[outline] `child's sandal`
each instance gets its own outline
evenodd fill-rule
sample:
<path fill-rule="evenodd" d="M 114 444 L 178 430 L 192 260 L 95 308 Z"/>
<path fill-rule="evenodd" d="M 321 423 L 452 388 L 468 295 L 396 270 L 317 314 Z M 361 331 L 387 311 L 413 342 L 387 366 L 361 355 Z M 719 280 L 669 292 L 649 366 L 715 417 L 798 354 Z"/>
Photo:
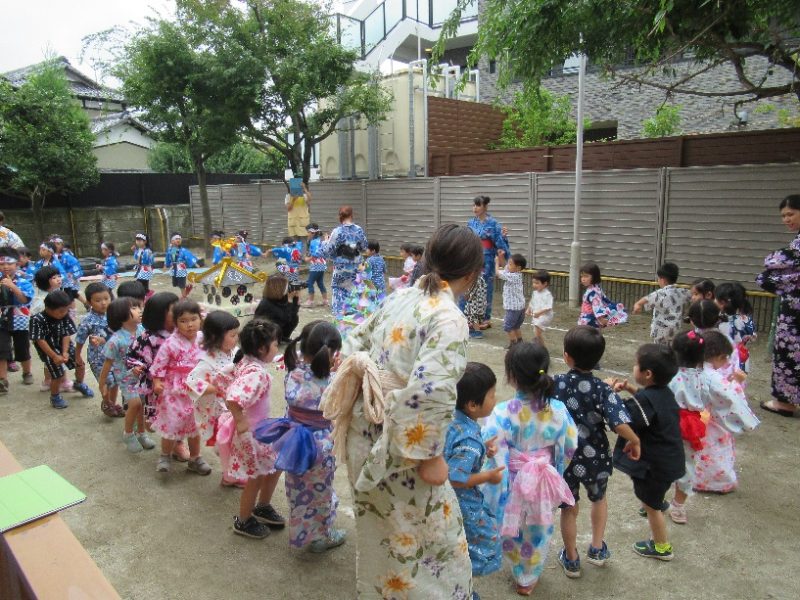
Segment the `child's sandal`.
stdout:
<path fill-rule="evenodd" d="M 117 416 L 117 414 L 113 404 L 108 402 L 104 401 L 101 404 L 101 411 L 105 416 L 113 418 Z"/>

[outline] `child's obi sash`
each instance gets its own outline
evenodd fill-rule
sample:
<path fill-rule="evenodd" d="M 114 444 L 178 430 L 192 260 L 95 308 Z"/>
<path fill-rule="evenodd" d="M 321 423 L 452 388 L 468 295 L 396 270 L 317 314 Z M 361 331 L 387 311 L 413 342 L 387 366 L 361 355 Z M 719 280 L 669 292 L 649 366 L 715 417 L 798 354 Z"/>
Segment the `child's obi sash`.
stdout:
<path fill-rule="evenodd" d="M 493 240 L 489 239 L 481 239 L 481 243 L 484 249 L 487 250 L 493 250 L 495 247 Z"/>
<path fill-rule="evenodd" d="M 257 425 L 253 432 L 255 439 L 262 443 L 270 444 L 277 455 L 275 468 L 282 471 L 286 471 L 299 476 L 304 474 L 313 466 L 317 459 L 317 445 L 314 436 L 315 431 L 331 429 L 331 422 L 324 418 L 321 411 L 289 406 L 287 413 L 287 417 L 266 419 Z"/>
<path fill-rule="evenodd" d="M 563 503 L 573 507 L 575 501 L 568 485 L 552 464 L 552 449 L 548 447 L 532 452 L 520 452 L 511 448 L 508 468 L 510 473 L 517 474 L 510 488 L 509 499 L 505 509 L 501 535 L 515 537 L 519 535 L 520 528 L 526 525 L 551 525 L 553 521 L 553 511 Z"/>
<path fill-rule="evenodd" d="M 337 375 L 326 389 L 320 404 L 324 417 L 334 422 L 332 437 L 337 461 L 347 463 L 353 485 L 358 491 L 369 491 L 378 485 L 381 480 L 396 472 L 418 466 L 416 461 L 409 461 L 398 469 L 388 450 L 392 433 L 389 427 L 384 426 L 386 399 L 392 391 L 406 387 L 408 381 L 388 371 L 380 370 L 367 352 L 357 352 L 344 360 L 337 371 Z M 360 399 L 359 411 L 369 423 L 380 427 L 380 435 L 365 456 L 348 456 L 348 433 L 356 404 Z M 368 474 L 365 466 L 369 462 Z"/>
<path fill-rule="evenodd" d="M 705 445 L 703 440 L 706 434 L 706 425 L 701 416 L 701 412 L 684 409 L 680 409 L 679 412 L 681 436 L 683 440 L 690 444 L 693 450 L 698 451 L 703 449 Z"/>

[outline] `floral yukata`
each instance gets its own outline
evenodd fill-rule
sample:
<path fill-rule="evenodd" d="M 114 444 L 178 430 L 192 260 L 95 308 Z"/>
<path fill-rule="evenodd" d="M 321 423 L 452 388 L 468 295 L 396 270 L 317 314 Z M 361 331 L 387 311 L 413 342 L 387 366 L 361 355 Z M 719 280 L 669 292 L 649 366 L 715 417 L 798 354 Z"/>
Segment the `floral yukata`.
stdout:
<path fill-rule="evenodd" d="M 112 335 L 107 320 L 107 315 L 90 310 L 84 317 L 78 327 L 75 340 L 77 344 L 86 345 L 88 341 L 87 355 L 88 363 L 96 379 L 100 384 L 100 377 L 105 361 L 104 348 L 105 344 Z M 110 388 L 117 386 L 117 381 L 112 371 L 109 371 L 105 384 Z M 99 339 L 100 343 L 95 344 L 90 341 L 91 336 Z"/>
<path fill-rule="evenodd" d="M 219 416 L 217 442 L 224 477 L 235 480 L 244 480 L 251 479 L 274 472 L 276 456 L 271 446 L 257 442 L 251 433 L 258 424 L 269 416 L 272 378 L 267 371 L 268 365 L 254 357 L 245 355 L 243 359 L 237 364 L 232 381 L 227 390 L 226 402 L 238 405 L 242 408 L 243 416 L 248 420 L 250 428 L 246 433 L 238 433 L 232 413 L 228 411 Z"/>
<path fill-rule="evenodd" d="M 755 324 L 751 315 L 738 313 L 734 315 L 729 315 L 725 314 L 721 315 L 723 320 L 719 325 L 719 331 L 728 337 L 734 347 L 734 351 L 732 357 L 732 366 L 748 373 L 750 369 L 749 350 L 747 346 L 755 337 Z"/>
<path fill-rule="evenodd" d="M 599 285 L 594 284 L 587 287 L 582 298 L 581 311 L 577 323 L 579 325 L 587 325 L 596 328 L 601 328 L 600 319 L 606 319 L 605 327 L 609 327 L 627 322 L 628 317 L 622 304 L 617 304 L 606 297 L 602 289 Z"/>
<path fill-rule="evenodd" d="M 386 299 L 384 305 L 345 339 L 342 354 L 346 356 L 364 350 L 379 367 L 398 380 L 399 387 L 386 394 L 386 407 L 383 425 L 373 425 L 364 415 L 363 397 L 356 401 L 347 437 L 348 470 L 355 506 L 358 541 L 357 594 L 362 600 L 376 598 L 417 600 L 444 599 L 468 600 L 472 594 L 471 565 L 458 502 L 449 481 L 441 486 L 430 486 L 419 477 L 415 468 L 419 461 L 442 455 L 446 433 L 453 416 L 456 398 L 456 385 L 466 366 L 467 325 L 448 287 L 435 296 L 426 296 L 419 286 L 396 291 Z"/>
<path fill-rule="evenodd" d="M 486 284 L 487 298 L 487 303 L 484 315 L 484 320 L 491 319 L 494 286 L 495 264 L 495 258 L 498 250 L 504 250 L 507 259 L 511 253 L 507 238 L 502 235 L 502 227 L 498 221 L 487 212 L 483 220 L 477 217 L 471 218 L 467 225 L 481 240 L 483 246 L 484 260 L 483 278 Z"/>
<path fill-rule="evenodd" d="M 345 309 L 349 293 L 354 285 L 357 271 L 361 263 L 361 254 L 367 247 L 368 242 L 363 230 L 360 226 L 352 223 L 346 223 L 334 229 L 329 239 L 323 243 L 323 251 L 325 256 L 333 260 L 334 269 L 331 280 L 332 294 L 332 311 L 335 316 L 341 316 Z"/>
<path fill-rule="evenodd" d="M 536 460 L 544 456 L 558 473 L 562 475 L 576 449 L 578 439 L 576 427 L 565 405 L 557 400 L 551 398 L 549 406 L 535 412 L 531 408 L 531 399 L 518 392 L 513 399 L 497 405 L 483 427 L 483 436 L 485 440 L 497 436 L 497 454 L 488 461 L 488 469 L 506 465 L 501 485 L 483 487 L 487 502 L 505 529 L 508 510 L 512 504 L 513 497 L 511 493 L 517 474 L 512 461 L 521 455 Z M 504 557 L 511 566 L 514 579 L 519 586 L 530 586 L 536 583 L 542 574 L 550 542 L 554 529 L 552 522 L 552 511 L 559 505 L 557 500 L 554 505 L 548 501 L 545 506 L 523 506 L 521 510 L 533 514 L 546 509 L 550 511 L 550 523 L 528 524 L 526 519 L 520 519 L 517 536 L 502 535 L 502 549 Z"/>
<path fill-rule="evenodd" d="M 140 368 L 139 381 L 139 395 L 143 403 L 145 417 L 150 423 L 155 416 L 157 405 L 157 399 L 153 393 L 152 375 L 150 369 L 157 354 L 166 339 L 172 334 L 166 330 L 154 331 L 145 330 L 142 334 L 138 336 L 131 346 L 128 351 L 126 362 L 129 369 Z"/>
<path fill-rule="evenodd" d="M 484 495 L 479 486 L 465 488 L 454 488 L 462 514 L 474 576 L 485 576 L 498 570 L 501 566 L 502 556 L 498 525 L 494 514 L 484 501 Z M 470 476 L 481 472 L 486 454 L 486 449 L 482 439 L 480 425 L 457 408 L 453 422 L 448 429 L 444 455 L 449 467 L 449 478 L 451 482 L 466 483 Z"/>
<path fill-rule="evenodd" d="M 285 472 L 285 484 L 287 499 L 291 512 L 289 522 L 290 545 L 300 548 L 314 541 L 327 539 L 336 515 L 338 499 L 333 487 L 334 474 L 336 466 L 331 435 L 331 426 L 324 428 L 314 428 L 312 433 L 316 446 L 316 459 L 312 467 L 302 475 Z M 308 364 L 301 362 L 295 369 L 286 375 L 285 384 L 285 398 L 290 411 L 289 419 L 293 408 L 302 411 L 319 411 L 320 400 L 325 389 L 329 385 L 330 377 L 323 379 L 315 377 Z"/>
<path fill-rule="evenodd" d="M 757 284 L 766 291 L 777 294 L 780 299 L 780 309 L 775 330 L 773 354 L 772 394 L 777 400 L 796 405 L 800 404 L 800 234 L 786 248 L 772 253 L 766 257 L 764 263 L 765 269 L 756 279 Z"/>
<path fill-rule="evenodd" d="M 118 386 L 124 405 L 129 400 L 138 397 L 138 386 L 135 375 L 127 367 L 127 353 L 137 336 L 144 332 L 142 325 L 137 325 L 137 329 L 134 333 L 122 328 L 112 334 L 103 347 L 103 354 L 106 360 L 112 360 L 111 372 Z"/>
<path fill-rule="evenodd" d="M 194 415 L 194 405 L 186 385 L 186 378 L 199 362 L 201 350 L 195 341 L 188 340 L 176 330 L 164 341 L 155 358 L 150 369 L 152 377 L 162 379 L 164 384 L 163 391 L 157 402 L 157 408 L 152 428 L 163 438 L 178 441 L 185 438 L 199 435 Z"/>
<path fill-rule="evenodd" d="M 719 492 L 723 493 L 733 491 L 737 486 L 737 478 L 735 470 L 735 445 L 733 435 L 752 430 L 760 423 L 749 407 L 741 385 L 734 381 L 729 381 L 718 372 L 708 366 L 703 369 L 681 367 L 669 385 L 680 408 L 681 423 L 686 461 L 686 474 L 676 483 L 682 491 L 690 495 L 693 490 Z M 703 410 L 711 414 L 707 421 L 700 416 Z M 685 432 L 691 432 L 695 434 L 687 436 Z"/>
<path fill-rule="evenodd" d="M 232 355 L 219 350 L 209 350 L 200 352 L 199 362 L 189 374 L 186 380 L 188 391 L 194 402 L 196 420 L 202 442 L 212 445 L 216 434 L 218 418 L 226 410 L 225 403 L 227 390 L 232 381 L 235 368 Z M 215 393 L 207 393 L 209 385 L 217 388 Z"/>
<path fill-rule="evenodd" d="M 653 310 L 653 318 L 651 323 L 650 334 L 654 343 L 665 344 L 670 344 L 681 328 L 684 308 L 691 298 L 690 290 L 676 287 L 673 283 L 652 292 L 647 296 L 644 310 Z"/>

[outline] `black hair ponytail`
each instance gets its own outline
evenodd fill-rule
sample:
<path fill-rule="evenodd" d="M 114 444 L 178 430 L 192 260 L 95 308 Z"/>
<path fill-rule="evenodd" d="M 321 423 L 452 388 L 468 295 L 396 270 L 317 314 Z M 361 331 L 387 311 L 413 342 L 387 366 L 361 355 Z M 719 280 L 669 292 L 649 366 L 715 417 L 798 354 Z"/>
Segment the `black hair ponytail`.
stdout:
<path fill-rule="evenodd" d="M 342 346 L 341 335 L 334 325 L 326 321 L 318 320 L 308 323 L 302 330 L 300 336 L 291 341 L 284 354 L 284 365 L 288 372 L 297 368 L 297 346 L 298 342 L 300 353 L 305 357 L 311 357 L 310 368 L 315 377 L 322 379 L 329 377 L 332 365 L 334 353 L 340 350 Z"/>

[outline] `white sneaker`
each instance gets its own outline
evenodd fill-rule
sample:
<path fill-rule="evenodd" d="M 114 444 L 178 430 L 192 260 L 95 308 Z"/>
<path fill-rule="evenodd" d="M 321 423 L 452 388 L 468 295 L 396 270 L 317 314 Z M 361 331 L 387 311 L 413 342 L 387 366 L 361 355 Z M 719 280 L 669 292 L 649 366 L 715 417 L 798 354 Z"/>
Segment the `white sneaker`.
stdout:
<path fill-rule="evenodd" d="M 155 448 L 155 442 L 148 436 L 147 432 L 137 433 L 136 437 L 138 441 L 143 449 L 148 450 Z"/>
<path fill-rule="evenodd" d="M 142 446 L 134 433 L 128 434 L 124 432 L 122 438 L 127 450 L 132 453 L 137 453 L 143 450 Z"/>

